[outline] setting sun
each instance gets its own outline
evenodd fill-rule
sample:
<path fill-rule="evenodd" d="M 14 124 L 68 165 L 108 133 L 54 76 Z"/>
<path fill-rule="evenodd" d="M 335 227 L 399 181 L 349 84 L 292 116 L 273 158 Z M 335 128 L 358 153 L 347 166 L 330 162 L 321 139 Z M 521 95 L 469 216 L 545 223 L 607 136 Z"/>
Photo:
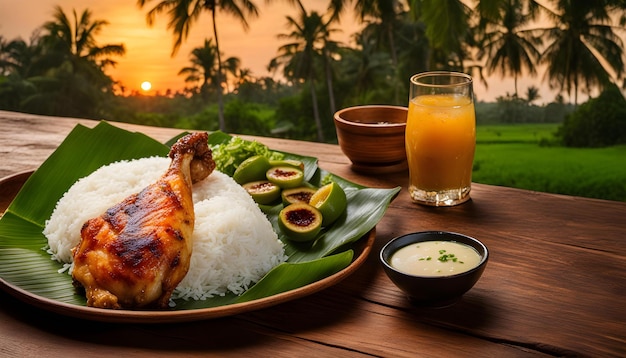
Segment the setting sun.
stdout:
<path fill-rule="evenodd" d="M 147 81 L 145 81 L 141 83 L 141 89 L 144 91 L 149 91 L 152 87 L 151 83 Z"/>

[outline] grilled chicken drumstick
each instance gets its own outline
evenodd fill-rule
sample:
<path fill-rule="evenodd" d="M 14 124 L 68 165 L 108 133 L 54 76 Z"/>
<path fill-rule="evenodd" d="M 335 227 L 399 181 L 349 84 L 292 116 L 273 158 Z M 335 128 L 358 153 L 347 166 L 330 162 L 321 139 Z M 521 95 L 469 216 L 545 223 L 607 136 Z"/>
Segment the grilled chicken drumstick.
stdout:
<path fill-rule="evenodd" d="M 159 180 L 107 210 L 103 215 L 89 220 L 82 226 L 80 243 L 73 249 L 74 265 L 72 274 L 75 286 L 85 288 L 88 306 L 118 309 L 123 308 L 166 307 L 173 291 L 188 271 L 192 249 L 192 236 L 195 218 L 192 196 L 192 184 L 205 178 L 216 168 L 207 141 L 207 133 L 192 133 L 182 138 L 173 145 L 169 154 L 172 161 L 167 171 Z"/>

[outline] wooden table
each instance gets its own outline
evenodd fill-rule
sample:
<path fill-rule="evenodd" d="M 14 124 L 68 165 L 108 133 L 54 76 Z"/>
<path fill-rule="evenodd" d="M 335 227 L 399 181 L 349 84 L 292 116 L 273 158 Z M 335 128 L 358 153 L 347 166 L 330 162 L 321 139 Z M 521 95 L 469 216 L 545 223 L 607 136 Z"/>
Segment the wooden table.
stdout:
<path fill-rule="evenodd" d="M 474 184 L 471 202 L 452 208 L 431 208 L 411 204 L 406 189 L 407 173 L 373 176 L 359 174 L 352 171 L 348 160 L 337 146 L 258 137 L 260 141 L 275 149 L 318 157 L 322 168 L 363 185 L 388 188 L 400 185 L 404 187 L 377 227 L 377 236 L 373 251 L 363 266 L 339 284 L 309 296 L 268 308 L 234 316 L 197 322 L 155 325 L 100 323 L 66 317 L 31 307 L 4 292 L 0 292 L 0 356 L 145 356 L 186 355 L 303 357 L 308 356 L 433 356 L 509 357 L 514 356 L 626 356 L 626 203 L 557 195 L 493 186 Z M 422 230 L 446 230 L 459 232 L 481 239 L 491 251 L 490 261 L 482 278 L 457 304 L 445 309 L 414 308 L 385 275 L 378 260 L 378 251 L 394 236 Z M 0 111 L 0 177 L 37 168 L 78 122 L 93 128 L 95 121 L 29 115 Z M 114 123 L 124 128 L 141 131 L 163 142 L 178 133 L 179 129 L 167 129 Z"/>

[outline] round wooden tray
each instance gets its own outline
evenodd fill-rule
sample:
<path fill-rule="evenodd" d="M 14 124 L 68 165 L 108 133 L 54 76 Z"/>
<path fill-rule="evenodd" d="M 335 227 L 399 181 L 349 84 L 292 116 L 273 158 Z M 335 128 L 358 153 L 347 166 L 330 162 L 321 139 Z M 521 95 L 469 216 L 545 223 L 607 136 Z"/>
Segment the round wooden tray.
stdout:
<path fill-rule="evenodd" d="M 181 310 L 147 311 L 117 310 L 109 310 L 70 304 L 40 296 L 14 284 L 9 283 L 0 276 L 0 287 L 24 302 L 59 314 L 98 321 L 109 322 L 136 323 L 169 323 L 202 320 L 234 315 L 265 308 L 312 294 L 337 284 L 355 271 L 364 263 L 372 248 L 375 237 L 375 228 L 354 244 L 353 249 L 355 253 L 352 263 L 342 270 L 328 277 L 302 287 L 271 296 L 247 302 L 207 308 Z M 4 213 L 23 185 L 33 172 L 29 171 L 16 174 L 0 179 L 0 213 Z"/>

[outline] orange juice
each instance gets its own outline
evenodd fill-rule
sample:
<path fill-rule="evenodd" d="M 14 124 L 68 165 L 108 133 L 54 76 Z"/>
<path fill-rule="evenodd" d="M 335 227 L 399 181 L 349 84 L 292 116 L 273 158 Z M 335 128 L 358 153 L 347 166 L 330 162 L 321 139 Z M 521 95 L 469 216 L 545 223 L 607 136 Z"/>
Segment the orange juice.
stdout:
<path fill-rule="evenodd" d="M 406 148 L 410 174 L 409 191 L 414 201 L 421 201 L 423 196 L 432 196 L 434 201 L 439 201 L 441 196 L 455 204 L 468 200 L 471 181 L 472 168 L 475 149 L 475 113 L 473 101 L 468 97 L 445 94 L 443 95 L 422 95 L 411 99 L 409 105 L 406 132 Z"/>

